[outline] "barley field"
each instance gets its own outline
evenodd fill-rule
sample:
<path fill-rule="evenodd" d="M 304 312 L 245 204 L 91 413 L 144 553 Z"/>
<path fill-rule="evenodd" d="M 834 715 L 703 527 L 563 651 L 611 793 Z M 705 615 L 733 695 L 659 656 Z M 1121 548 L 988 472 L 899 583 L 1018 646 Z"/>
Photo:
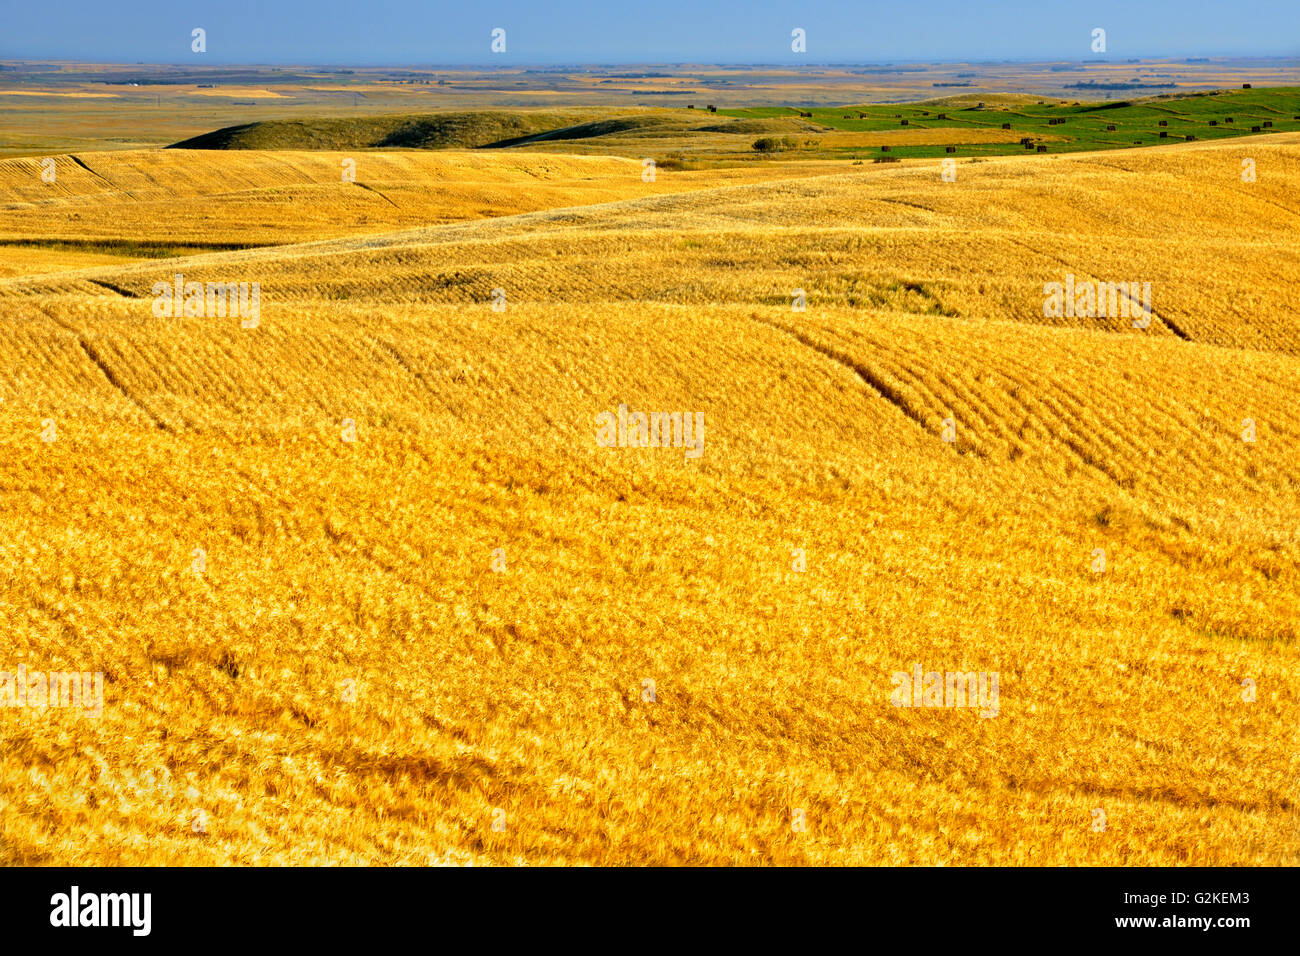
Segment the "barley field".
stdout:
<path fill-rule="evenodd" d="M 2 670 L 103 672 L 102 716 L 63 707 L 0 707 L 0 864 L 536 864 L 1271 865 L 1300 863 L 1300 502 L 1299 133 L 1150 149 L 960 160 L 946 182 L 937 158 L 879 166 L 810 161 L 660 172 L 650 183 L 635 158 L 501 151 L 335 153 L 142 150 L 57 156 L 57 185 L 42 184 L 39 158 L 0 160 L 0 608 L 7 626 Z M 1150 320 L 1049 314 L 1044 286 L 1070 282 L 1150 283 Z M 620 410 L 703 415 L 698 448 L 602 445 L 599 421 Z M 988 706 L 897 706 L 896 680 L 917 670 L 998 675 Z M 158 314 L 156 298 L 183 282 L 260 284 L 259 316 Z M 339 181 L 351 154 L 357 182 Z"/>

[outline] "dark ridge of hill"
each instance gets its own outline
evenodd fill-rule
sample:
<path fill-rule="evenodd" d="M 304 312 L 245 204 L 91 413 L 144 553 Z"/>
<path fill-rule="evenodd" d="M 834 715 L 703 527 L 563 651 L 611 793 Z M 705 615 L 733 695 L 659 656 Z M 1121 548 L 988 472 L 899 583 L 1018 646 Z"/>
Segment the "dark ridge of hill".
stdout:
<path fill-rule="evenodd" d="M 635 136 L 678 136 L 694 132 L 739 134 L 823 131 L 827 128 L 791 117 L 730 119 L 720 118 L 710 125 L 698 126 L 701 116 L 683 111 L 648 111 L 642 114 L 612 115 L 607 109 L 563 112 L 498 111 L 471 111 L 421 115 L 403 115 L 357 118 L 266 121 L 223 128 L 170 145 L 169 149 L 229 150 L 250 149 L 281 150 L 334 150 L 388 148 L 407 149 L 456 149 L 505 148 L 547 142 L 573 141 L 631 134 Z"/>
<path fill-rule="evenodd" d="M 627 132 L 647 132 L 680 133 L 690 130 L 693 116 L 678 117 L 665 115 L 649 115 L 645 116 L 623 116 L 591 121 L 550 130 L 489 144 L 490 147 L 507 147 L 547 141 L 560 141 L 593 138 Z"/>
<path fill-rule="evenodd" d="M 567 112 L 495 111 L 473 111 L 335 119 L 318 118 L 299 120 L 266 121 L 223 128 L 173 144 L 168 149 L 225 149 L 334 150 L 360 148 L 448 149 L 480 148 L 529 138 L 537 134 L 561 130 L 602 118 L 607 112 L 588 110 Z"/>

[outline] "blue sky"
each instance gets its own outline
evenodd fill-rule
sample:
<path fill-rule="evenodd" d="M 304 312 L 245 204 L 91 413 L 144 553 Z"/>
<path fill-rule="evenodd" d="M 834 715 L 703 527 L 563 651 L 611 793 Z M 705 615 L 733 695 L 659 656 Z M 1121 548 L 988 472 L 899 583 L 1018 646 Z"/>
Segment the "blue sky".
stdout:
<path fill-rule="evenodd" d="M 771 0 L 499 0 L 452 4 L 433 0 L 131 0 L 1 0 L 0 5 L 0 58 L 54 57 L 114 62 L 384 65 L 515 64 L 900 62 L 908 60 L 1089 59 L 1092 28 L 1107 29 L 1107 58 L 1150 56 L 1295 56 L 1300 53 L 1300 0 L 1135 0 L 1091 2 L 1076 0 L 834 0 L 800 3 Z M 196 26 L 207 30 L 207 53 L 200 57 L 190 51 L 190 32 Z M 792 54 L 790 36 L 796 26 L 807 31 L 807 55 Z M 506 29 L 507 53 L 492 55 L 490 32 L 495 27 Z"/>

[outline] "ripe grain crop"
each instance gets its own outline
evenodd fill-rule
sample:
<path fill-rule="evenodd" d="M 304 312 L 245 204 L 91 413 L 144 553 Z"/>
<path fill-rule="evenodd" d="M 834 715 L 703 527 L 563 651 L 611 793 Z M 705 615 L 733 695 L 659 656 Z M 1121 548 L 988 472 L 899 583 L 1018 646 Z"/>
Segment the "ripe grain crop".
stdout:
<path fill-rule="evenodd" d="M 105 673 L 104 716 L 0 707 L 0 863 L 284 863 L 1297 864 L 1299 489 L 1295 297 L 1300 275 L 1290 200 L 1300 182 L 1300 145 L 1286 133 L 1263 141 L 959 165 L 955 184 L 941 181 L 937 164 L 825 171 L 415 227 L 325 241 L 0 278 L 0 600 L 7 625 L 6 662 Z M 1152 325 L 1043 316 L 1043 285 L 1069 273 L 1098 280 L 1146 278 L 1154 287 Z M 702 411 L 705 452 L 692 462 L 675 449 L 599 447 L 595 416 L 617 407 Z M 195 281 L 260 281 L 261 324 L 216 317 L 154 318 L 150 289 L 178 272 Z M 924 670 L 999 673 L 999 713 L 892 705 L 892 674 Z M 473 176 L 514 178 L 522 157 L 492 155 Z M 1243 184 L 1241 157 L 1268 174 Z"/>

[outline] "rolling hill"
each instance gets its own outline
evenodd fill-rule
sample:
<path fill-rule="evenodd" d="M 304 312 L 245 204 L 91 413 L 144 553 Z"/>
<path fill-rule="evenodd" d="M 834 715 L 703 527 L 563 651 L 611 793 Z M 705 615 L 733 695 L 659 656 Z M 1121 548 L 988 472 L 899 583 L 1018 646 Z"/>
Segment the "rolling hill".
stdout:
<path fill-rule="evenodd" d="M 662 170 L 648 182 L 641 161 L 615 157 L 438 151 L 329 152 L 325 151 L 214 151 L 198 153 L 166 150 L 125 151 L 52 157 L 55 182 L 43 182 L 41 158 L 0 159 L 0 275 L 48 271 L 98 263 L 392 232 L 396 228 L 455 222 L 738 183 L 825 174 L 825 163 L 781 164 L 705 170 Z M 343 178 L 350 165 L 354 181 Z"/>
<path fill-rule="evenodd" d="M 887 165 L 683 173 L 694 185 L 600 196 L 628 160 L 545 157 L 584 203 L 537 208 L 512 192 L 493 215 L 271 245 L 0 278 L 0 590 L 15 656 L 29 666 L 104 672 L 104 716 L 0 709 L 0 863 L 345 863 L 1296 864 L 1300 551 L 1296 208 L 1300 137 L 1293 134 L 1155 149 L 962 161 L 948 183 L 934 161 Z M 440 152 L 439 165 L 384 152 L 397 208 L 414 208 L 435 169 L 514 184 L 542 153 Z M 1151 283 L 1151 323 L 1046 314 L 1044 286 L 1084 280 Z M 188 281 L 260 283 L 257 327 L 230 316 L 156 316 L 151 299 L 178 272 Z M 703 449 L 600 446 L 597 423 L 618 408 L 703 414 Z M 998 711 L 893 705 L 894 675 L 925 671 L 999 674 Z M 222 154 L 176 152 L 194 176 L 221 180 Z M 265 153 L 299 184 L 316 170 L 301 153 Z M 142 241 L 193 236 L 164 218 Z M 1258 181 L 1242 182 L 1242 158 L 1255 159 Z"/>

